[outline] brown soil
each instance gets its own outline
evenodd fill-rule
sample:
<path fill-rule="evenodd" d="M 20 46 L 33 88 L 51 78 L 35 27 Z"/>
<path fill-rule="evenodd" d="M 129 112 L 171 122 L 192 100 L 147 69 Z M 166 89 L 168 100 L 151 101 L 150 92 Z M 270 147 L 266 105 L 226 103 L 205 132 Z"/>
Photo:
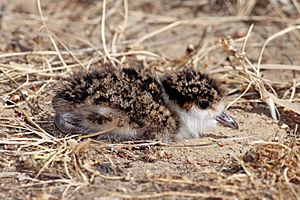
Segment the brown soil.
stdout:
<path fill-rule="evenodd" d="M 232 130 L 222 127 L 199 139 L 184 141 L 167 145 L 152 141 L 146 141 L 116 144 L 108 141 L 85 140 L 78 137 L 66 137 L 59 133 L 53 125 L 53 112 L 51 101 L 56 82 L 72 71 L 107 60 L 102 38 L 104 36 L 106 45 L 111 57 L 120 61 L 133 57 L 143 62 L 145 66 L 154 67 L 158 70 L 164 70 L 171 65 L 179 66 L 185 63 L 194 64 L 208 73 L 213 73 L 226 87 L 228 94 L 227 103 L 233 102 L 247 88 L 252 70 L 229 69 L 225 66 L 243 67 L 237 56 L 242 50 L 250 24 L 254 25 L 241 60 L 248 58 L 252 64 L 257 64 L 263 44 L 271 36 L 299 22 L 298 4 L 293 1 L 173 1 L 169 0 L 157 1 L 106 1 L 105 31 L 101 31 L 103 1 L 85 0 L 63 0 L 41 1 L 40 10 L 38 1 L 32 0 L 21 1 L 13 0 L 3 0 L 0 4 L 0 93 L 1 97 L 0 130 L 0 198 L 5 199 L 118 199 L 126 198 L 143 199 L 294 199 L 300 198 L 300 146 L 299 133 L 297 125 L 300 121 L 296 105 L 300 98 L 298 91 L 299 71 L 289 69 L 300 65 L 300 36 L 297 30 L 285 33 L 277 37 L 268 44 L 262 58 L 262 73 L 264 87 L 268 82 L 278 94 L 278 98 L 287 100 L 292 97 L 292 108 L 287 109 L 277 104 L 281 119 L 273 121 L 267 104 L 259 96 L 260 88 L 252 86 L 228 111 L 239 124 L 240 130 Z M 230 45 L 238 50 L 233 52 L 219 44 L 220 38 L 232 38 Z M 279 69 L 275 69 L 274 64 L 282 64 Z M 124 5 L 128 5 L 128 12 L 124 12 Z M 268 86 L 267 91 L 272 92 Z M 273 69 L 265 69 L 269 66 Z"/>

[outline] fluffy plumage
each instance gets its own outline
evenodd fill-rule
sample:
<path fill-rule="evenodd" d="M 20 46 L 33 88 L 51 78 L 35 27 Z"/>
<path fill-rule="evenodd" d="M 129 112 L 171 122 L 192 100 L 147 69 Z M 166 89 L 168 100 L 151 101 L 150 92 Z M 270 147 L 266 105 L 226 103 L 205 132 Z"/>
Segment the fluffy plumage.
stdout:
<path fill-rule="evenodd" d="M 189 69 L 184 70 L 177 72 L 173 72 L 158 78 L 150 71 L 134 68 L 123 68 L 119 70 L 112 68 L 105 67 L 103 68 L 75 74 L 69 78 L 62 81 L 53 100 L 53 107 L 56 113 L 55 122 L 56 126 L 64 133 L 78 133 L 87 134 L 114 128 L 114 130 L 101 135 L 101 138 L 108 139 L 124 140 L 145 139 L 157 139 L 167 142 L 185 138 L 196 138 L 215 127 L 217 123 L 217 118 L 222 114 L 224 107 L 221 101 L 223 94 L 222 90 L 215 80 L 199 72 Z"/>

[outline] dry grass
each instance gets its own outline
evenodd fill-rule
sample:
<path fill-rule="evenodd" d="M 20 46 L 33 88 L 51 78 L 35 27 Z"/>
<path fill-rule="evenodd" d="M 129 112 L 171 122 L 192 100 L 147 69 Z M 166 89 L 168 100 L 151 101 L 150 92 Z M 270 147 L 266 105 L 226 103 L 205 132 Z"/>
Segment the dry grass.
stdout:
<path fill-rule="evenodd" d="M 259 200 L 262 194 L 271 199 L 285 196 L 286 190 L 290 191 L 288 198 L 299 199 L 300 171 L 300 144 L 297 126 L 300 110 L 299 82 L 297 78 L 300 62 L 288 53 L 273 60 L 264 57 L 269 47 L 279 52 L 281 44 L 273 43 L 280 37 L 289 38 L 289 47 L 295 49 L 299 48 L 299 4 L 296 0 L 285 4 L 278 1 L 263 2 L 238 0 L 234 1 L 227 1 L 220 7 L 216 0 L 211 2 L 201 1 L 167 1 L 163 7 L 159 2 L 146 1 L 96 1 L 72 0 L 49 2 L 37 0 L 24 3 L 16 1 L 6 1 L 1 7 L 1 27 L 0 84 L 1 103 L 0 140 L 1 193 L 14 196 L 24 196 L 24 198 L 49 199 L 55 198 L 70 199 L 75 192 L 90 186 L 94 188 L 94 183 L 97 178 L 112 185 L 121 181 L 130 183 L 133 178 L 125 169 L 128 161 L 146 163 L 169 159 L 173 156 L 163 152 L 167 145 L 156 142 L 146 141 L 139 143 L 128 143 L 114 144 L 87 139 L 79 135 L 60 137 L 56 137 L 51 120 L 53 113 L 51 109 L 51 88 L 55 86 L 55 82 L 73 70 L 86 70 L 100 62 L 109 62 L 115 66 L 120 66 L 133 57 L 144 63 L 145 67 L 152 67 L 162 72 L 172 66 L 176 67 L 186 63 L 195 67 L 204 66 L 206 71 L 220 77 L 231 89 L 228 97 L 232 100 L 228 107 L 256 102 L 266 104 L 269 108 L 272 117 L 277 120 L 281 113 L 292 118 L 285 120 L 293 136 L 275 141 L 256 145 L 241 158 L 237 158 L 230 163 L 233 173 L 229 172 L 223 173 L 213 169 L 203 172 L 201 177 L 190 178 L 168 174 L 163 177 L 150 173 L 144 179 L 151 185 L 146 192 L 126 192 L 127 189 L 105 193 L 104 196 L 139 199 L 175 197 L 206 198 L 212 197 L 219 198 L 246 198 L 248 194 Z M 190 44 L 188 52 L 183 56 L 185 49 L 181 50 L 182 57 L 170 58 L 164 49 L 172 48 L 172 44 L 191 36 L 197 42 Z M 265 69 L 282 71 L 286 69 L 293 79 L 276 81 L 264 77 Z M 235 25 L 248 28 L 221 37 L 209 36 L 208 31 L 228 30 L 224 27 L 235 27 Z M 264 33 L 262 23 L 273 24 L 272 34 L 268 34 L 263 40 L 257 36 Z M 203 30 L 195 36 L 187 34 L 184 30 L 192 27 Z M 260 47 L 256 52 L 256 58 L 246 49 Z M 281 60 L 285 55 L 291 62 L 287 64 Z M 186 16 L 182 12 L 181 7 L 192 13 Z M 163 9 L 169 10 L 168 15 L 164 15 Z M 117 160 L 116 156 L 122 158 L 122 162 Z M 212 61 L 214 55 L 220 56 Z M 172 31 L 181 33 L 172 35 Z M 190 160 L 190 164 L 199 165 Z M 202 17 L 192 17 L 197 14 Z M 171 34 L 173 38 L 167 38 Z"/>

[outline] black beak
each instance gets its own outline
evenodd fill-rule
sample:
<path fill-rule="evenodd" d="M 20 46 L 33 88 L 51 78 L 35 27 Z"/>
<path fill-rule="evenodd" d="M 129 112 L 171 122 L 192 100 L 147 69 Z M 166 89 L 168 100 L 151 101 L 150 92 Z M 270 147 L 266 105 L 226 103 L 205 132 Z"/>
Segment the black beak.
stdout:
<path fill-rule="evenodd" d="M 215 118 L 219 123 L 226 127 L 228 127 L 234 129 L 239 129 L 239 127 L 235 120 L 224 112 L 223 111 L 220 115 Z"/>

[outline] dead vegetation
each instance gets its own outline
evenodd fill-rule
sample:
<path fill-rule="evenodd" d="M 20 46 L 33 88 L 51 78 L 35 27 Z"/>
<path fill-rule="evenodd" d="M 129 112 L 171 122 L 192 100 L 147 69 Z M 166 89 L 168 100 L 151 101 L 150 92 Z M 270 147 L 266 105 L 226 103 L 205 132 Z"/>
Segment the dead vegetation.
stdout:
<path fill-rule="evenodd" d="M 101 196 L 140 199 L 169 198 L 262 199 L 300 199 L 300 146 L 298 125 L 300 109 L 299 78 L 300 61 L 299 56 L 299 24 L 300 4 L 295 0 L 279 1 L 221 1 L 217 0 L 211 1 L 129 1 L 125 0 L 111 1 L 75 0 L 53 1 L 32 0 L 24 1 L 7 1 L 2 2 L 0 9 L 1 34 L 0 41 L 0 93 L 2 98 L 0 121 L 0 169 L 0 196 L 6 199 L 22 198 L 27 199 L 79 199 L 84 196 L 90 199 L 96 199 Z M 180 156 L 175 153 L 186 150 L 195 152 L 198 147 L 207 146 L 222 151 L 224 139 L 213 139 L 211 143 L 194 145 L 178 144 L 167 145 L 151 141 L 114 144 L 107 141 L 97 141 L 77 135 L 71 136 L 61 136 L 52 124 L 53 111 L 51 107 L 52 89 L 57 81 L 73 70 L 86 70 L 100 62 L 110 62 L 112 66 L 122 65 L 132 58 L 137 59 L 146 67 L 152 67 L 161 72 L 171 67 L 179 67 L 184 64 L 202 68 L 208 73 L 214 74 L 227 85 L 230 102 L 228 107 L 254 111 L 256 107 L 262 107 L 269 119 L 275 119 L 287 131 L 287 136 L 283 137 L 274 133 L 275 137 L 267 141 L 257 140 L 247 143 L 248 146 L 240 150 L 242 154 L 230 154 L 226 160 L 207 160 L 208 164 L 196 160 L 195 154 Z M 142 170 L 147 165 L 151 170 Z M 227 140 L 240 140 L 240 137 Z M 248 140 L 251 136 L 244 136 Z"/>

